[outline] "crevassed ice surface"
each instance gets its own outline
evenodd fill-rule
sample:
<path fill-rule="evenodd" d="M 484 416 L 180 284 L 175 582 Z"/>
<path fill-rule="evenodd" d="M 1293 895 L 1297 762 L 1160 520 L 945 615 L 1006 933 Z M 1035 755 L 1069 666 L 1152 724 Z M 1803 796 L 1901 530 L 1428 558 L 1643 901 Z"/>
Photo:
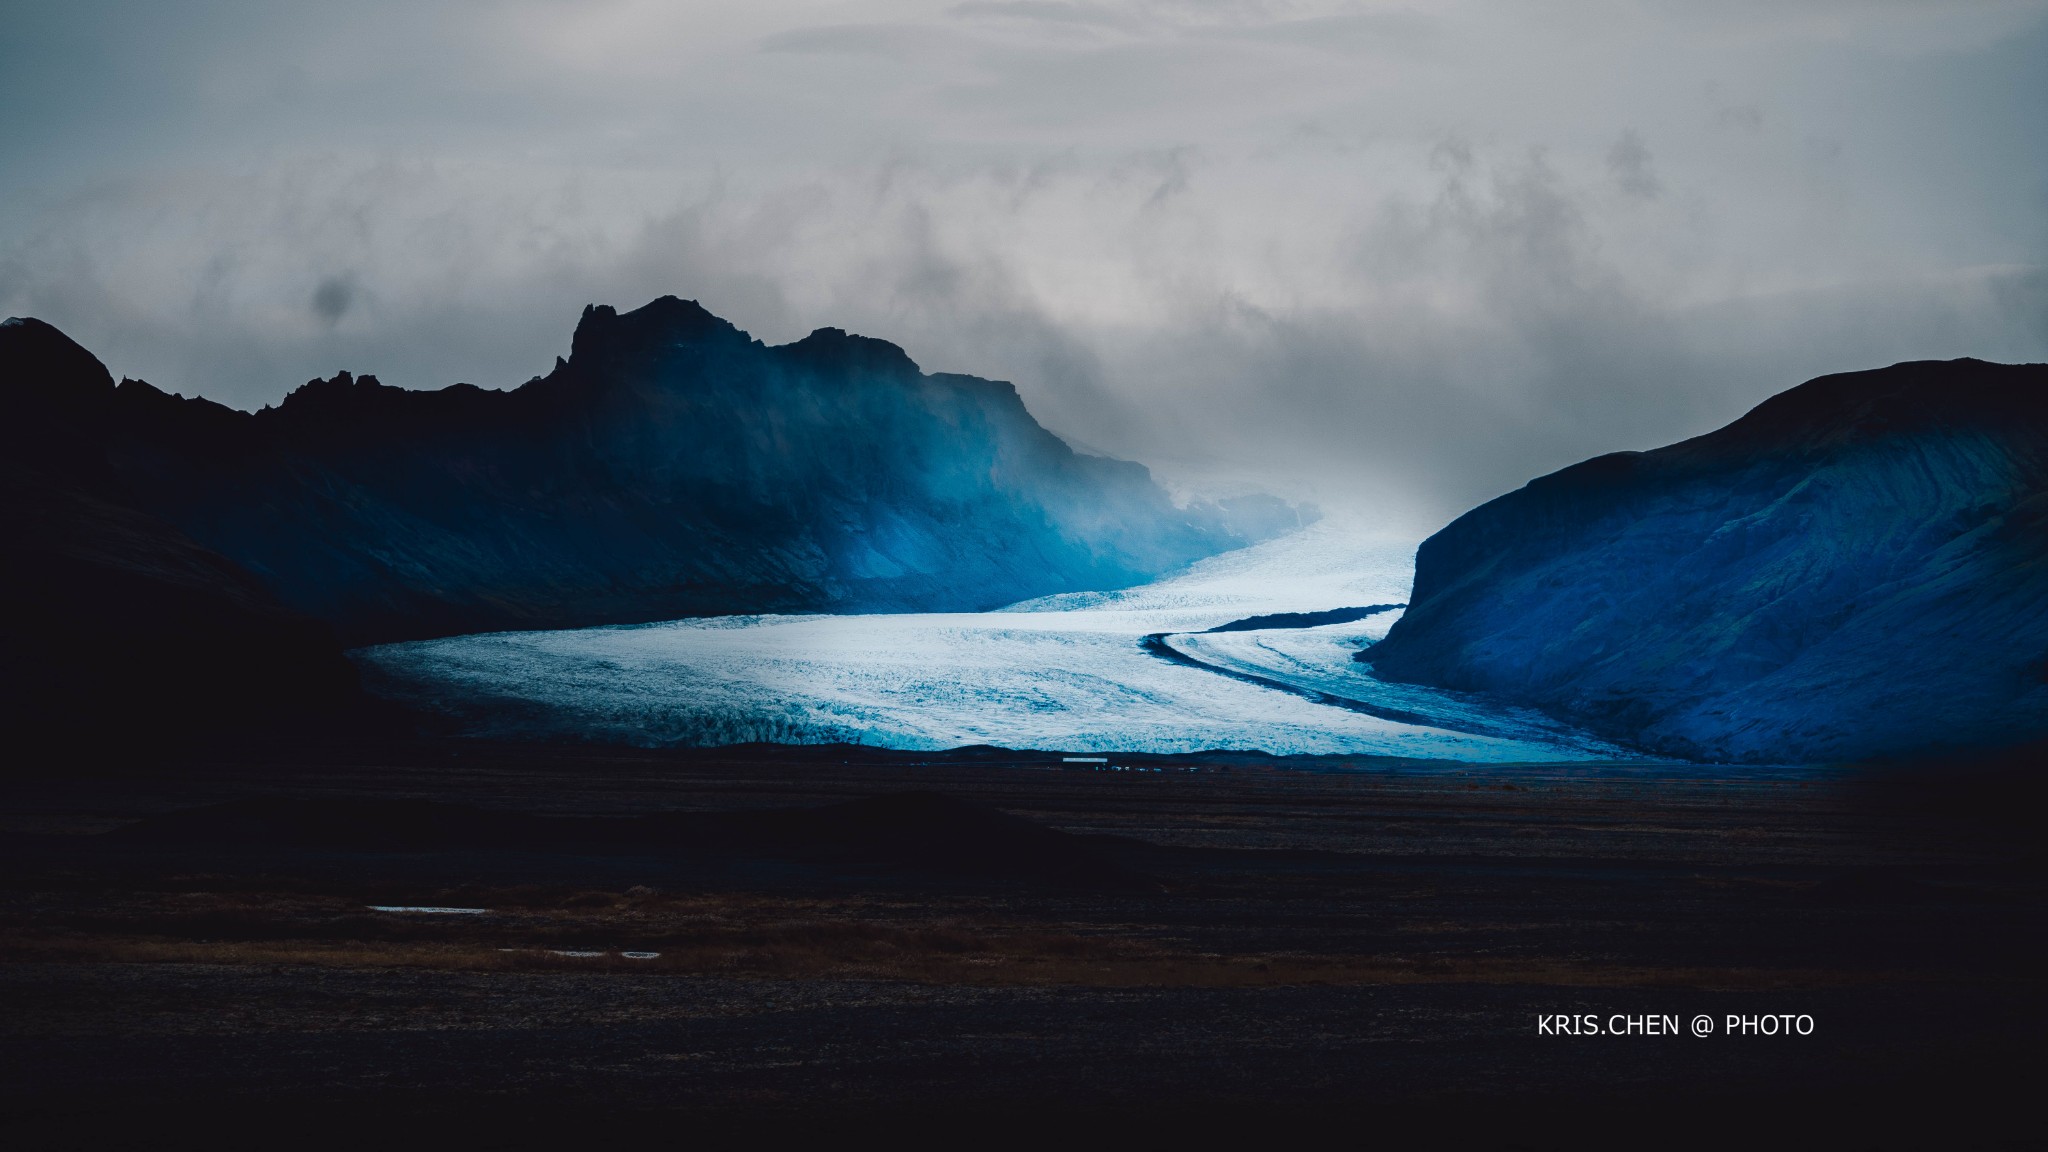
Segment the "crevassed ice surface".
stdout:
<path fill-rule="evenodd" d="M 457 715 L 478 735 L 590 738 L 652 746 L 844 741 L 910 749 L 939 749 L 971 744 L 1078 751 L 1260 750 L 1277 754 L 1371 754 L 1500 762 L 1599 758 L 1623 753 L 1545 719 L 1426 689 L 1377 682 L 1350 654 L 1384 634 L 1397 612 L 1327 627 L 1190 635 L 1244 617 L 1405 602 L 1414 544 L 1327 520 L 1288 537 L 1207 560 L 1172 578 L 1125 591 L 1055 595 L 986 613 L 744 616 L 562 631 L 486 634 L 382 646 L 357 652 L 380 691 Z M 1142 647 L 1143 637 L 1162 633 L 1177 652 L 1210 668 L 1169 660 Z M 1415 724 L 1368 714 L 1358 708 L 1396 709 L 1429 722 Z"/>

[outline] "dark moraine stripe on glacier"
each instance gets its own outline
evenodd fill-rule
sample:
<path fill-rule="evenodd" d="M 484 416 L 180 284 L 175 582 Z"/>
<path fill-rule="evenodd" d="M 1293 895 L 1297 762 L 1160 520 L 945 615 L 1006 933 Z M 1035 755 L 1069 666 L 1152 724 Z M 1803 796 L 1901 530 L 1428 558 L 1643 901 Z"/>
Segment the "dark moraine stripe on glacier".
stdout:
<path fill-rule="evenodd" d="M 1358 607 L 1351 607 L 1309 612 L 1286 612 L 1252 616 L 1223 624 L 1207 629 L 1207 633 L 1219 633 L 1273 629 L 1302 629 L 1353 622 L 1404 607 L 1400 604 L 1382 604 Z"/>
<path fill-rule="evenodd" d="M 2014 743 L 2048 734 L 2048 365 L 2005 366 L 1963 359 L 1823 377 L 1772 398 L 1723 430 L 1655 451 L 1602 456 L 1539 479 L 1460 518 L 1420 546 L 1410 607 L 1384 640 L 1362 655 L 1379 677 L 1495 694 L 1659 753 L 1727 761 L 1809 763 Z"/>
<path fill-rule="evenodd" d="M 1451 720 L 1331 694 L 1284 681 L 1209 663 L 1173 647 L 1170 641 L 1171 633 L 1153 633 L 1141 637 L 1140 646 L 1143 651 L 1165 661 L 1297 696 L 1320 704 L 1395 722 L 1485 736 L 1496 736 L 1513 739 L 1527 739 L 1527 733 L 1516 733 L 1474 724 L 1468 720 Z"/>

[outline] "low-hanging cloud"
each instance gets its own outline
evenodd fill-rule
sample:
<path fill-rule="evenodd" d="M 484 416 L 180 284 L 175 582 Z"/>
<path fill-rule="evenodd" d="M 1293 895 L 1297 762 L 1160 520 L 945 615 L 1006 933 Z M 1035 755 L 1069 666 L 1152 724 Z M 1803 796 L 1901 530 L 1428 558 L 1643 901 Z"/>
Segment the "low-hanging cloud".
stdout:
<path fill-rule="evenodd" d="M 314 290 L 310 303 L 314 315 L 330 327 L 339 322 L 351 309 L 355 301 L 356 288 L 352 275 L 334 275 L 322 279 Z"/>
<path fill-rule="evenodd" d="M 829 324 L 897 341 L 926 367 L 1014 379 L 1041 420 L 1086 447 L 1141 459 L 1190 490 L 1261 487 L 1364 510 L 1417 532 L 1539 473 L 1601 451 L 1650 446 L 1709 429 L 1801 378 L 1921 356 L 2048 357 L 2048 146 L 2011 95 L 2048 86 L 2043 4 L 1734 7 L 1565 5 L 1539 23 L 1513 4 L 1051 3 L 894 4 L 853 26 L 771 7 L 535 3 L 300 15 L 229 5 L 177 28 L 178 53 L 154 55 L 149 10 L 122 25 L 88 4 L 39 11 L 0 57 L 0 88 L 34 119 L 0 141 L 0 312 L 49 318 L 129 374 L 248 407 L 344 366 L 412 387 L 516 384 L 552 364 L 583 305 L 683 294 L 774 342 Z M 67 107 L 60 88 L 63 45 L 88 43 L 112 90 Z"/>

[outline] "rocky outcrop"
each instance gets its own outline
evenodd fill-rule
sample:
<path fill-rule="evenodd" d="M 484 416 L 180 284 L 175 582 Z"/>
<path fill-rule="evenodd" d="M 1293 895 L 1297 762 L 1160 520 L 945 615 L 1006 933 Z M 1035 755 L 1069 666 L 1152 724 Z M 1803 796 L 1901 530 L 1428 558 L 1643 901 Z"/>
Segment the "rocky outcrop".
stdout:
<path fill-rule="evenodd" d="M 1382 677 L 1492 693 L 1659 753 L 1724 761 L 1817 762 L 2005 744 L 2048 735 L 2048 366 L 2005 366 L 1960 359 L 1824 377 L 1776 396 L 1721 431 L 1654 451 L 1602 456 L 1532 482 L 1463 516 L 1421 545 L 1410 608 L 1382 643 L 1359 655 Z"/>
<path fill-rule="evenodd" d="M 979 609 L 1053 592 L 1126 586 L 1294 524 L 1293 511 L 1274 501 L 1178 507 L 1140 465 L 1078 454 L 1034 421 L 1010 385 L 961 375 L 923 374 L 898 347 L 825 328 L 789 346 L 768 347 L 693 303 L 666 296 L 634 312 L 587 308 L 567 357 L 549 374 L 502 393 L 465 385 L 416 393 L 345 373 L 298 388 L 279 405 L 251 414 L 124 380 L 117 388 L 83 349 L 30 352 L 24 339 L 0 339 L 6 403 L 29 415 L 10 438 L 75 471 L 90 471 L 106 498 L 163 523 L 240 566 L 288 608 L 330 623 L 350 645 L 483 630 L 567 627 L 739 612 Z"/>

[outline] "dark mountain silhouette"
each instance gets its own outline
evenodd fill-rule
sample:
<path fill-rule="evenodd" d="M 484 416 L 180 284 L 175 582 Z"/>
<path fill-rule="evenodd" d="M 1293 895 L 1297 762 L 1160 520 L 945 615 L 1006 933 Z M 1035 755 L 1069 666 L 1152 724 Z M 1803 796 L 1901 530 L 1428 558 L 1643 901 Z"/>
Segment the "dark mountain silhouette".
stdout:
<path fill-rule="evenodd" d="M 1058 591 L 1126 586 L 1294 525 L 1294 510 L 1273 500 L 1178 508 L 1140 465 L 1078 454 L 1033 420 L 1010 385 L 961 375 L 924 374 L 894 345 L 825 328 L 794 344 L 770 348 L 691 302 L 665 297 L 631 313 L 587 308 L 567 359 L 546 376 L 504 393 L 461 384 L 434 392 L 409 392 L 345 373 L 304 385 L 275 407 L 249 414 L 126 379 L 114 388 L 97 360 L 44 324 L 14 321 L 0 338 L 0 400 L 14 412 L 7 444 L 31 467 L 161 523 L 239 566 L 287 608 L 330 623 L 348 645 L 484 630 L 568 627 L 739 612 L 979 609 Z"/>
<path fill-rule="evenodd" d="M 1822 377 L 1772 398 L 1721 431 L 1653 451 L 1602 456 L 1542 478 L 1466 514 L 1420 546 L 1411 605 L 1383 642 L 1360 655 L 1382 677 L 1495 693 L 1658 752 L 1712 760 L 1805 762 L 1905 755 L 1948 747 L 2007 744 L 2048 734 L 2048 365 L 2004 366 L 1962 359 Z"/>
<path fill-rule="evenodd" d="M 363 710 L 353 666 L 343 657 L 331 627 L 282 607 L 250 574 L 162 520 L 118 503 L 121 486 L 85 432 L 114 396 L 115 385 L 98 363 L 47 325 L 9 320 L 0 330 L 0 388 L 11 409 L 5 459 L 0 461 L 0 593 L 8 609 L 0 622 L 0 720 L 14 736 L 34 738 L 14 754 L 33 761 L 52 749 L 41 738 L 60 738 L 66 755 L 178 743 L 227 730 L 249 733 L 340 720 Z"/>

